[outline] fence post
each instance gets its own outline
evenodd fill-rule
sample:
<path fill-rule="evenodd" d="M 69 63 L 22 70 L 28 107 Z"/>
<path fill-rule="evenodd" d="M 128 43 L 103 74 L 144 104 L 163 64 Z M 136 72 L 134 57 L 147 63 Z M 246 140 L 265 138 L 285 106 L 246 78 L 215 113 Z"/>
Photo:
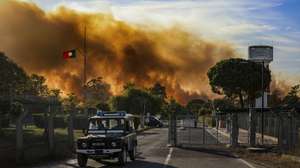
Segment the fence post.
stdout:
<path fill-rule="evenodd" d="M 292 112 L 290 120 L 291 120 L 290 125 L 291 123 L 291 128 L 290 132 L 291 136 L 290 134 L 291 140 L 290 138 L 290 143 L 289 147 L 290 145 L 290 150 L 293 149 L 291 150 L 295 150 L 296 142 L 296 131 L 297 133 L 296 128 L 296 120 L 295 116 L 296 117 L 294 112 Z"/>
<path fill-rule="evenodd" d="M 169 138 L 169 145 L 171 146 L 175 146 L 177 145 L 177 141 L 176 137 L 177 139 L 176 130 L 177 129 L 176 126 L 177 128 L 176 123 L 176 117 L 175 110 L 172 109 L 169 116 L 170 116 L 169 133 L 168 140 Z"/>
<path fill-rule="evenodd" d="M 249 108 L 249 128 L 248 132 L 250 133 L 248 133 L 249 139 L 248 137 L 249 141 L 250 146 L 255 146 L 256 144 L 256 113 L 254 109 L 253 108 Z"/>
<path fill-rule="evenodd" d="M 69 116 L 68 131 L 68 136 L 70 148 L 73 152 L 74 148 L 74 123 L 73 125 L 74 117 L 74 109 L 73 105 L 70 106 L 72 106 L 69 112 L 70 112 Z"/>
<path fill-rule="evenodd" d="M 54 127 L 53 121 L 54 116 L 54 112 L 53 101 L 52 96 L 49 101 L 49 105 L 48 110 L 49 114 L 48 119 L 48 141 L 49 155 L 52 156 L 54 155 Z"/>
<path fill-rule="evenodd" d="M 27 115 L 28 111 L 27 107 L 24 107 L 24 109 L 21 109 L 21 113 L 20 114 L 16 120 L 16 162 L 19 163 L 23 161 L 24 160 L 24 156 L 23 139 L 23 121 L 25 116 Z"/>
<path fill-rule="evenodd" d="M 219 144 L 219 116 L 217 116 L 217 126 L 216 124 L 217 128 L 217 144 Z M 221 141 L 221 143 L 222 143 L 222 142 Z"/>
<path fill-rule="evenodd" d="M 232 147 L 236 147 L 238 144 L 238 117 L 236 112 L 232 112 L 230 116 L 231 116 L 231 125 L 230 140 L 230 144 Z"/>
<path fill-rule="evenodd" d="M 206 139 L 205 134 L 206 136 L 205 123 L 205 116 L 202 117 L 203 127 L 203 137 L 202 135 L 203 139 L 203 144 L 206 144 Z"/>
<path fill-rule="evenodd" d="M 284 125 L 284 120 L 282 116 L 278 116 L 278 144 L 281 152 L 284 152 L 285 150 L 285 144 L 284 140 L 285 142 L 284 131 L 285 131 L 284 128 L 285 123 Z"/>

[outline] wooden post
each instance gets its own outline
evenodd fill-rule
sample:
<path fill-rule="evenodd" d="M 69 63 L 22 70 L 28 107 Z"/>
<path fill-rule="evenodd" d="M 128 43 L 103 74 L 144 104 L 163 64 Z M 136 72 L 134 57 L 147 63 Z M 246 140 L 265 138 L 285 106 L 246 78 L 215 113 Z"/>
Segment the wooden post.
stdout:
<path fill-rule="evenodd" d="M 202 117 L 203 127 L 203 134 L 202 132 L 203 136 L 202 135 L 203 139 L 203 144 L 206 144 L 206 140 L 205 142 L 206 138 L 205 134 L 206 136 L 205 124 L 205 116 Z"/>
<path fill-rule="evenodd" d="M 25 107 L 20 113 L 20 114 L 16 120 L 16 162 L 19 163 L 23 161 L 24 160 L 24 156 L 23 141 L 23 121 L 28 112 L 28 109 Z"/>
<path fill-rule="evenodd" d="M 70 148 L 73 152 L 74 149 L 74 126 L 73 122 L 74 118 L 74 114 L 75 108 L 74 109 L 73 105 L 70 106 L 72 106 L 70 110 L 69 120 L 68 127 L 68 136 Z"/>
<path fill-rule="evenodd" d="M 280 150 L 280 151 L 284 153 L 286 150 L 287 137 L 285 135 L 285 130 L 286 132 L 285 128 L 286 124 L 284 123 L 286 122 L 284 118 L 282 117 L 284 116 L 279 116 L 278 119 L 278 143 Z"/>
<path fill-rule="evenodd" d="M 249 111 L 249 129 L 248 127 L 249 131 L 248 129 L 249 143 L 251 147 L 252 145 L 252 147 L 256 145 L 256 124 L 257 122 L 256 117 L 256 113 L 254 109 L 252 108 L 250 108 Z"/>
<path fill-rule="evenodd" d="M 230 138 L 230 144 L 232 147 L 236 147 L 238 144 L 238 114 L 235 112 L 231 114 L 231 123 Z"/>
<path fill-rule="evenodd" d="M 55 151 L 54 144 L 54 126 L 53 122 L 54 114 L 53 99 L 51 98 L 50 97 L 48 109 L 49 114 L 48 121 L 48 141 L 49 155 L 52 156 L 53 156 Z"/>

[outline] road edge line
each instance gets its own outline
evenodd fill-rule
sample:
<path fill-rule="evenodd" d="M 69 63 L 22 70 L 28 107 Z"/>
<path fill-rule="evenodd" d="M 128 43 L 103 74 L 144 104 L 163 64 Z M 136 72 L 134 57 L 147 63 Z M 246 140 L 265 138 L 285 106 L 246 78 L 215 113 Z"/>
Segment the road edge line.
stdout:
<path fill-rule="evenodd" d="M 166 168 L 168 165 L 171 158 L 171 156 L 173 152 L 173 148 L 172 146 L 169 150 L 169 152 L 164 163 L 164 168 Z"/>
<path fill-rule="evenodd" d="M 238 160 L 239 160 L 250 168 L 256 168 L 256 167 L 252 165 L 252 164 L 247 161 L 243 159 L 239 158 Z"/>

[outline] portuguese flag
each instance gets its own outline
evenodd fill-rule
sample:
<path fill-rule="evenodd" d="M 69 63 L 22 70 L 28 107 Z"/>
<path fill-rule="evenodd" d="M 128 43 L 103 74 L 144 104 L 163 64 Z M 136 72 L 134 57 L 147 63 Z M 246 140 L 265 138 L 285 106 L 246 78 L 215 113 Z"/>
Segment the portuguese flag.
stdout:
<path fill-rule="evenodd" d="M 64 51 L 63 53 L 63 57 L 64 59 L 75 58 L 76 56 L 76 50 L 74 49 L 72 50 Z"/>

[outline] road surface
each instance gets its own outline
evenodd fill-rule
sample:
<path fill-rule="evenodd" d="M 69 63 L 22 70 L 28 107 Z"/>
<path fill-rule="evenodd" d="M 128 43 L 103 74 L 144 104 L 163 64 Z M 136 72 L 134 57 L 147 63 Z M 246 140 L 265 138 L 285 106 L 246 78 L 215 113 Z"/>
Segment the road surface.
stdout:
<path fill-rule="evenodd" d="M 207 148 L 167 148 L 167 135 L 168 131 L 165 127 L 160 129 L 153 129 L 146 131 L 138 136 L 138 141 L 139 145 L 138 154 L 137 160 L 133 162 L 129 161 L 125 167 L 130 168 L 203 168 L 252 168 L 248 165 L 243 160 L 236 158 L 226 152 Z M 70 159 L 62 162 L 50 163 L 46 165 L 38 166 L 35 168 L 71 168 L 78 167 L 76 159 Z M 87 163 L 88 168 L 115 168 L 119 167 L 116 160 L 112 161 L 104 161 L 100 163 L 89 159 L 88 164 Z M 213 138 L 209 136 L 208 141 L 212 140 Z"/>

